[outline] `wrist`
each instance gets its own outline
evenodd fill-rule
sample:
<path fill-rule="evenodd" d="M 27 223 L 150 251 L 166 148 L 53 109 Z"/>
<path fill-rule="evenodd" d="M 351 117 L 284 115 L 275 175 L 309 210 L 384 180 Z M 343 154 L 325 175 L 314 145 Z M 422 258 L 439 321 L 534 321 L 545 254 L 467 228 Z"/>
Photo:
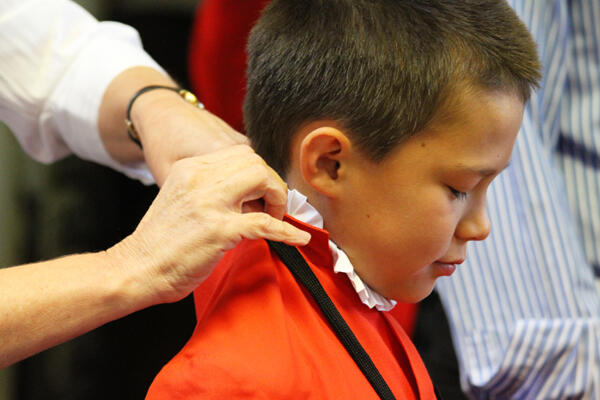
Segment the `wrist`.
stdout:
<path fill-rule="evenodd" d="M 151 258 L 138 250 L 129 243 L 130 237 L 128 237 L 102 253 L 106 260 L 106 264 L 110 272 L 111 282 L 111 292 L 114 299 L 130 313 L 160 303 L 155 297 L 155 293 L 152 289 L 150 280 L 147 271 L 151 262 Z"/>
<path fill-rule="evenodd" d="M 144 160 L 144 154 L 137 145 L 129 139 L 125 122 L 126 111 L 130 100 L 135 93 L 145 86 L 152 84 L 171 86 L 177 86 L 172 80 L 161 72 L 148 67 L 134 67 L 124 71 L 112 80 L 104 94 L 98 114 L 98 128 L 105 148 L 112 158 L 124 164 L 139 162 Z"/>
<path fill-rule="evenodd" d="M 143 149 L 142 142 L 147 142 L 146 133 L 153 130 L 145 128 L 149 125 L 152 125 L 155 117 L 161 114 L 163 110 L 172 106 L 171 103 L 179 101 L 175 86 L 150 85 L 142 88 L 132 95 L 129 101 L 125 119 L 128 137 L 141 149 Z M 155 86 L 158 89 L 152 90 L 146 90 Z"/>
<path fill-rule="evenodd" d="M 186 103 L 200 109 L 204 109 L 204 105 L 198 101 L 195 95 L 189 91 L 178 87 L 165 85 L 147 85 L 136 92 L 131 98 L 128 105 L 125 122 L 127 126 L 127 132 L 131 140 L 137 144 L 140 148 L 144 148 L 142 143 L 147 132 L 152 130 L 145 129 L 145 127 L 154 125 L 154 121 L 159 117 L 168 118 L 170 114 L 166 111 L 173 107 L 180 107 Z"/>

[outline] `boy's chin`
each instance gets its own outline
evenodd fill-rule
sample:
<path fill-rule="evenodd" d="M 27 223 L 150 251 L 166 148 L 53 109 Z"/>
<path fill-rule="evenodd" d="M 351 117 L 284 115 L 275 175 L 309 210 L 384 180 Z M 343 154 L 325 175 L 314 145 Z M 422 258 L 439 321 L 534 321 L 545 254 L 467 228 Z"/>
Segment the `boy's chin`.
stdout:
<path fill-rule="evenodd" d="M 383 290 L 378 292 L 387 298 L 393 300 L 403 303 L 417 303 L 421 301 L 427 297 L 431 294 L 434 288 L 433 284 L 429 285 L 423 285 L 423 287 L 415 287 L 408 289 L 404 286 L 402 289 L 398 288 L 387 291 Z"/>

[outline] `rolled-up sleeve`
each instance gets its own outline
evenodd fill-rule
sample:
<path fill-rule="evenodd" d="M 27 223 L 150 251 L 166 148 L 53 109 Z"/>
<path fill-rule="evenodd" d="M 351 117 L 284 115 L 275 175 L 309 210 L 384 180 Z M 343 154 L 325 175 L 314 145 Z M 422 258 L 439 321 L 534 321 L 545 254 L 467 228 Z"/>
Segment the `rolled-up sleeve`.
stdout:
<path fill-rule="evenodd" d="M 0 4 L 0 100 L 0 119 L 10 127 L 24 150 L 32 157 L 40 162 L 49 163 L 72 153 L 83 159 L 105 165 L 146 183 L 152 183 L 153 179 L 145 165 L 124 165 L 112 159 L 103 146 L 98 130 L 98 112 L 104 92 L 113 78 L 126 69 L 136 66 L 146 66 L 162 70 L 143 49 L 137 31 L 129 26 L 114 22 L 100 22 L 75 3 L 65 0 L 3 0 Z"/>

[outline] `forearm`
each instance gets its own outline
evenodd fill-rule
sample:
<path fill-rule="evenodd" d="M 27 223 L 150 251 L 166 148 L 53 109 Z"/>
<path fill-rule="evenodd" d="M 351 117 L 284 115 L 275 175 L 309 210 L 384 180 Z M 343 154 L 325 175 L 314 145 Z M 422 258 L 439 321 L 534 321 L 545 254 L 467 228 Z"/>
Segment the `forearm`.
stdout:
<path fill-rule="evenodd" d="M 98 115 L 98 126 L 103 144 L 105 148 L 112 158 L 122 163 L 131 163 L 144 161 L 143 151 L 128 136 L 125 121 L 127 108 L 131 99 L 138 90 L 148 85 L 162 85 L 172 87 L 177 87 L 174 81 L 161 72 L 149 67 L 134 67 L 124 71 L 115 77 L 111 82 L 103 96 Z M 145 122 L 162 108 L 166 108 L 174 104 L 178 106 L 185 105 L 177 93 L 172 91 L 159 89 L 147 92 L 137 98 L 131 112 L 131 119 L 141 137 L 146 131 L 143 127 Z M 169 135 L 168 131 L 162 134 Z"/>
<path fill-rule="evenodd" d="M 136 282 L 122 263 L 105 252 L 69 256 L 53 260 L 4 269 L 0 269 L 0 369 L 48 348 L 66 341 L 113 320 L 126 315 L 147 305 L 144 291 L 140 291 Z"/>

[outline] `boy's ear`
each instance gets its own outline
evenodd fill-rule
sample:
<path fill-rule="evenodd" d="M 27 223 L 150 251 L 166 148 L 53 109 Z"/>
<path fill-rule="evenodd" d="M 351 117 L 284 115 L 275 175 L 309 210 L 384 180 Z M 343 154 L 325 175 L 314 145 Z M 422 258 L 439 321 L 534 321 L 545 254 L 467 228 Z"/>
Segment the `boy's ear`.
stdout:
<path fill-rule="evenodd" d="M 325 126 L 312 130 L 301 140 L 300 147 L 300 167 L 302 176 L 305 182 L 317 191 L 329 197 L 336 197 L 339 193 L 339 184 L 344 174 L 347 160 L 351 153 L 352 146 L 348 137 L 341 131 L 334 127 Z"/>

